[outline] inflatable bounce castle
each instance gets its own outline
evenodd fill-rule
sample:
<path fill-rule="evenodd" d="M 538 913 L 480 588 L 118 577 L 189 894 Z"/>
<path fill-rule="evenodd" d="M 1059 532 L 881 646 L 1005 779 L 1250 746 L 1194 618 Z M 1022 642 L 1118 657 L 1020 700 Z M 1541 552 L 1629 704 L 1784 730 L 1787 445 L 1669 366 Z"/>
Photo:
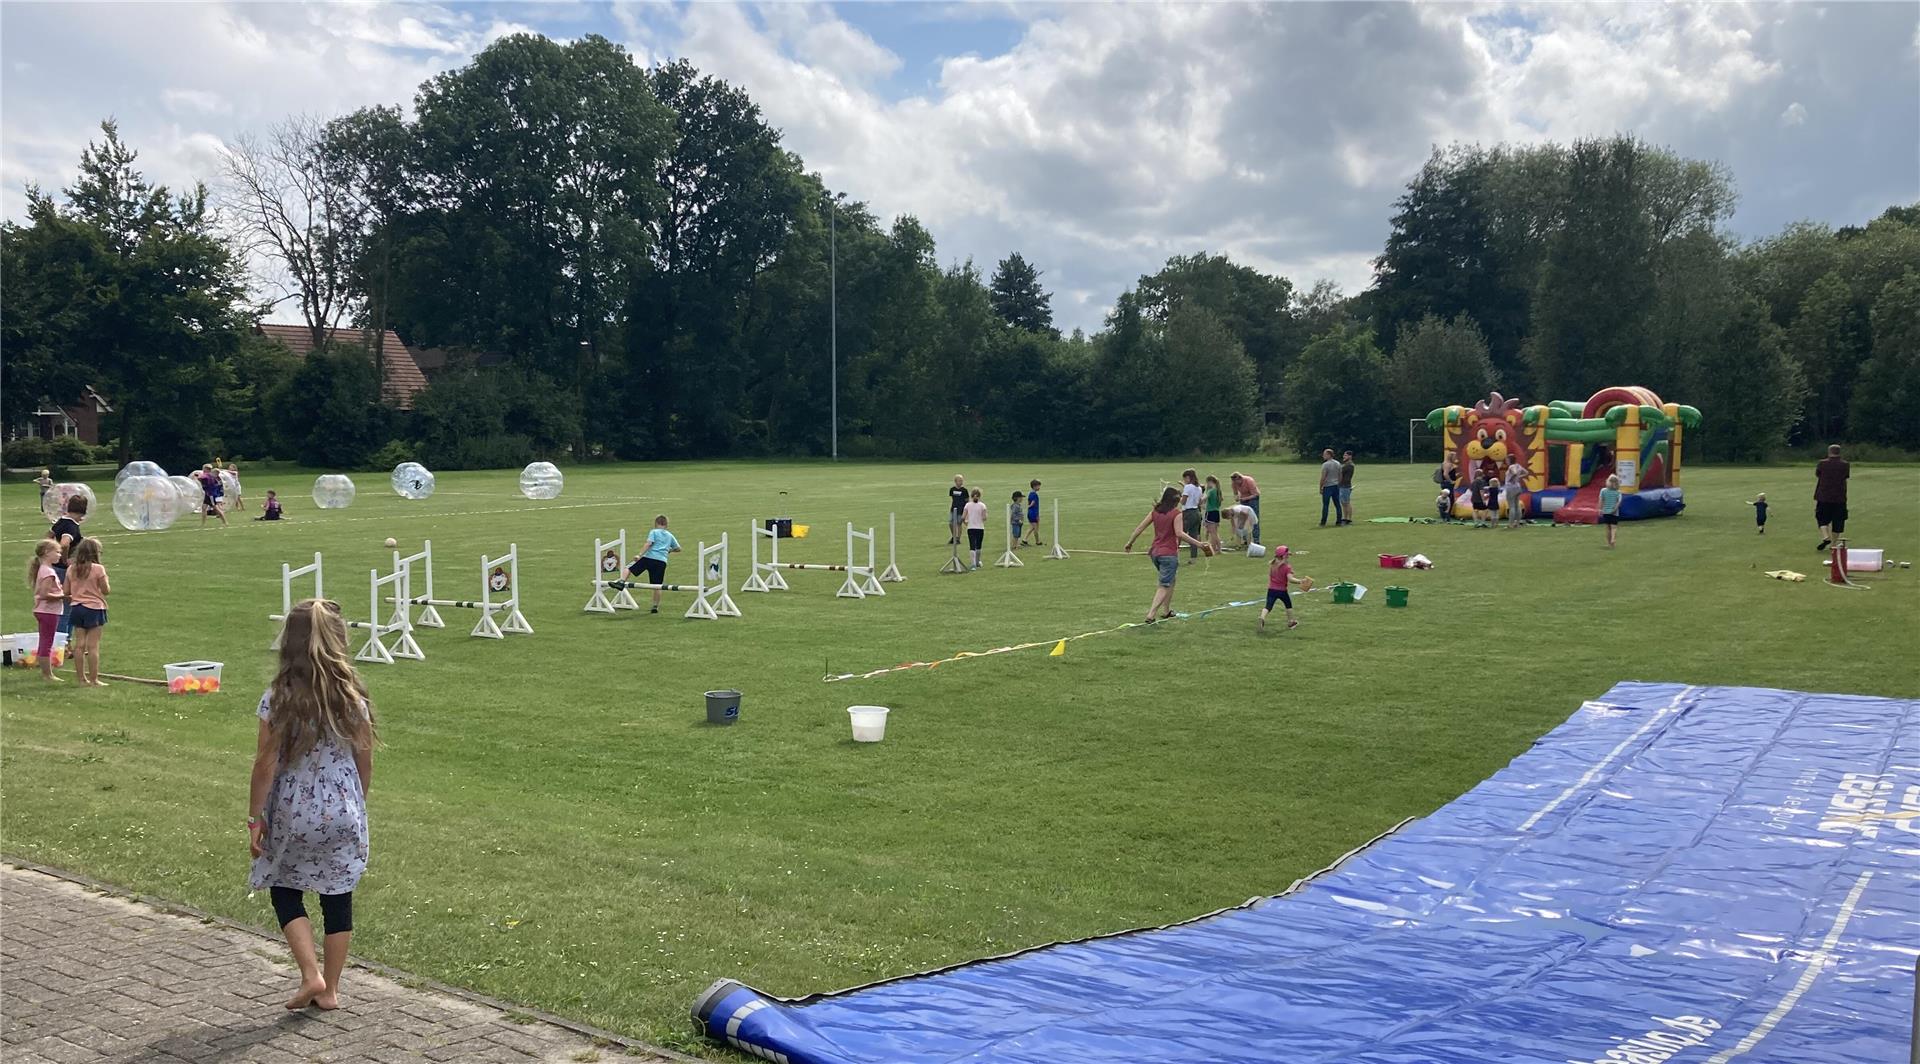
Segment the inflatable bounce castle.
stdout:
<path fill-rule="evenodd" d="M 1495 480 L 1515 458 L 1530 472 L 1519 500 L 1502 498 L 1501 513 L 1518 504 L 1529 517 L 1549 516 L 1561 523 L 1596 523 L 1599 515 L 1599 493 L 1610 473 L 1620 477 L 1622 520 L 1674 515 L 1685 507 L 1679 482 L 1684 431 L 1699 426 L 1701 414 L 1693 407 L 1664 402 L 1649 389 L 1634 386 L 1604 388 L 1582 403 L 1563 401 L 1526 407 L 1495 392 L 1470 408 L 1456 405 L 1433 410 L 1427 416 L 1428 428 L 1443 434 L 1445 453 L 1453 454 L 1466 477 L 1479 468 L 1495 473 Z M 1463 518 L 1471 513 L 1465 491 L 1457 492 L 1453 512 Z"/>

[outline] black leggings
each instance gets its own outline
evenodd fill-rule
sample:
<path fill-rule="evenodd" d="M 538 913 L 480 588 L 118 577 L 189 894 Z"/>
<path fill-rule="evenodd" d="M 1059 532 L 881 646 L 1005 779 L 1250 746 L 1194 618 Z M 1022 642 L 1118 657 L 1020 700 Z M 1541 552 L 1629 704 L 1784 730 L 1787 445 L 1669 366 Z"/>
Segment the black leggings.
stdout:
<path fill-rule="evenodd" d="M 328 935 L 352 931 L 352 891 L 338 894 L 318 894 L 323 919 L 324 933 Z M 270 890 L 272 904 L 281 928 L 295 920 L 308 918 L 303 891 L 274 885 Z"/>

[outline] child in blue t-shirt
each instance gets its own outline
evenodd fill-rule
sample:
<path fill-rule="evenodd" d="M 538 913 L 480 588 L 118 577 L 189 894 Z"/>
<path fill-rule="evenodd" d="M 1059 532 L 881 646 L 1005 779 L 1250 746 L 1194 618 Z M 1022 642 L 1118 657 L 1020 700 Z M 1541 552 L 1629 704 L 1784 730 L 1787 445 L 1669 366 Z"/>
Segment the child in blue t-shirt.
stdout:
<path fill-rule="evenodd" d="M 666 567 L 669 554 L 680 552 L 681 548 L 676 538 L 667 530 L 668 518 L 663 513 L 655 518 L 654 527 L 649 531 L 646 550 L 632 562 L 628 569 L 629 574 L 635 577 L 645 576 L 645 583 L 654 587 L 650 612 L 658 614 L 662 593 L 660 586 L 665 584 Z"/>
<path fill-rule="evenodd" d="M 1766 494 L 1762 492 L 1757 494 L 1756 499 L 1750 500 L 1749 505 L 1754 506 L 1757 530 L 1757 534 L 1764 535 L 1769 505 L 1767 501 Z"/>
<path fill-rule="evenodd" d="M 1034 478 L 1030 483 L 1030 489 L 1026 497 L 1026 519 L 1034 545 L 1044 545 L 1039 532 L 1041 513 L 1039 490 L 1042 482 Z M 1016 491 L 1015 498 L 1019 497 Z"/>
<path fill-rule="evenodd" d="M 1610 475 L 1599 495 L 1600 511 L 1600 523 L 1606 527 L 1606 543 L 1608 548 L 1613 548 L 1616 544 L 1621 498 L 1620 483 L 1618 475 Z"/>

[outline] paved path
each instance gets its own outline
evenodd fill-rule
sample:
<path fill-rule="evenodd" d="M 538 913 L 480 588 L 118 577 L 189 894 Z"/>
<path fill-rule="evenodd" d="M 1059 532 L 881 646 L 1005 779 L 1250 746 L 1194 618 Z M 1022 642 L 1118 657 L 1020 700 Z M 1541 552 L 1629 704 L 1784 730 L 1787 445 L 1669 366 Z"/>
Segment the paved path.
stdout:
<path fill-rule="evenodd" d="M 665 1057 L 486 1004 L 428 990 L 414 990 L 365 969 L 349 968 L 340 1011 L 290 1014 L 281 1007 L 295 985 L 285 945 L 241 929 L 156 910 L 37 871 L 0 865 L 0 1056 L 11 1064 L 135 1064 L 297 1064 L 365 1061 L 383 1064 L 418 1061 L 499 1064 L 575 1061 L 667 1061 Z"/>

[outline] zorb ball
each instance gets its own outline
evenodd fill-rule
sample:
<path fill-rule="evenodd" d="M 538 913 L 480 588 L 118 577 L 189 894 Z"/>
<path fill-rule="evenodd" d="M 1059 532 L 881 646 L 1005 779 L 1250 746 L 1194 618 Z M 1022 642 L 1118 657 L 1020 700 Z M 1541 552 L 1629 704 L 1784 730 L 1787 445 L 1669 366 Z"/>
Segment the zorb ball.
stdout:
<path fill-rule="evenodd" d="M 191 513 L 196 514 L 201 513 L 203 502 L 203 492 L 199 484 L 189 477 L 182 475 L 173 475 L 166 478 L 176 492 L 178 502 L 176 517 Z"/>
<path fill-rule="evenodd" d="M 391 486 L 395 494 L 410 500 L 422 500 L 431 496 L 435 488 L 435 479 L 433 474 L 422 465 L 416 462 L 405 462 L 396 466 L 391 475 Z"/>
<path fill-rule="evenodd" d="M 133 531 L 157 531 L 169 527 L 179 515 L 179 498 L 174 484 L 165 477 L 145 475 L 129 476 L 117 485 L 112 502 L 114 516 L 123 528 Z"/>
<path fill-rule="evenodd" d="M 127 479 L 134 476 L 154 476 L 166 479 L 168 475 L 162 467 L 155 463 L 147 461 L 135 461 L 128 464 L 118 471 L 115 482 L 117 488 Z"/>
<path fill-rule="evenodd" d="M 519 478 L 520 492 L 527 498 L 535 500 L 548 500 L 558 497 L 562 491 L 564 479 L 560 470 L 550 462 L 535 462 L 525 467 Z"/>
<path fill-rule="evenodd" d="M 65 514 L 69 500 L 76 497 L 84 497 L 87 501 L 89 514 L 97 512 L 97 499 L 94 492 L 88 485 L 80 483 L 60 483 L 50 487 L 42 501 L 42 512 L 49 522 L 56 521 Z"/>
<path fill-rule="evenodd" d="M 216 471 L 223 491 L 223 495 L 230 498 L 239 494 L 240 488 L 240 480 L 236 473 L 224 469 Z"/>
<path fill-rule="evenodd" d="M 317 477 L 314 483 L 312 497 L 316 506 L 322 509 L 337 509 L 347 507 L 353 500 L 355 493 L 355 487 L 351 479 L 344 475 L 336 474 L 328 474 Z"/>

